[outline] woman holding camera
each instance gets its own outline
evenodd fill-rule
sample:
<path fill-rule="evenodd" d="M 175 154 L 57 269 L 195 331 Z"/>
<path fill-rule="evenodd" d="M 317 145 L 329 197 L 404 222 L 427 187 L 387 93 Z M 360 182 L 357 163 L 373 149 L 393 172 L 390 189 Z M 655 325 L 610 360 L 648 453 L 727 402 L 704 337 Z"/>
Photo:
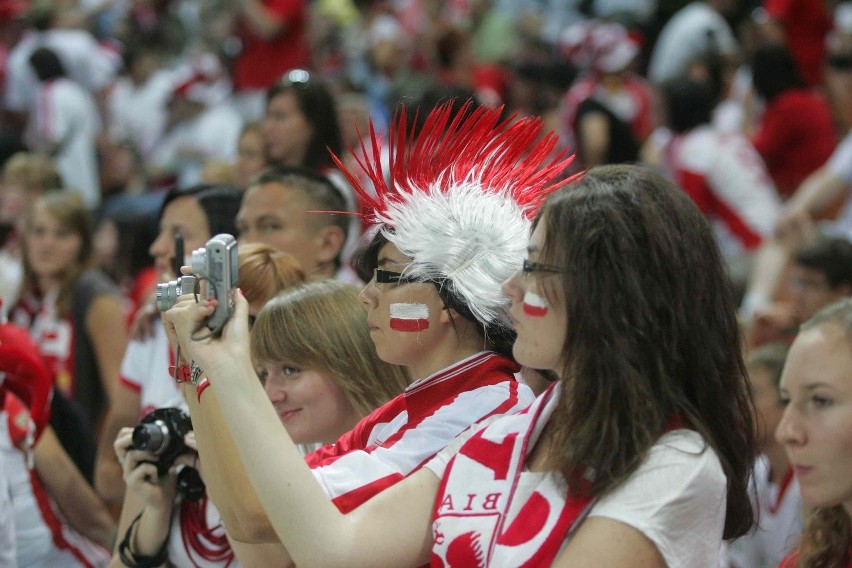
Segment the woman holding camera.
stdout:
<path fill-rule="evenodd" d="M 249 315 L 256 318 L 252 336 L 253 353 L 259 376 L 282 422 L 297 442 L 302 444 L 331 443 L 367 414 L 403 390 L 407 384 L 406 374 L 401 368 L 382 362 L 369 347 L 369 332 L 361 325 L 366 312 L 354 287 L 334 281 L 312 281 L 287 287 L 265 307 L 257 311 L 258 301 L 250 302 Z M 263 564 L 275 550 L 260 546 L 229 543 L 220 527 L 217 532 L 195 534 L 191 530 L 204 526 L 192 518 L 202 511 L 212 511 L 205 495 L 198 503 L 181 502 L 177 524 L 173 510 L 176 480 L 172 472 L 159 482 L 157 466 L 145 461 L 156 461 L 156 457 L 146 452 L 128 450 L 133 430 L 123 429 L 115 444 L 129 487 L 145 500 L 146 506 L 136 526 L 120 535 L 123 539 L 119 560 L 139 564 L 139 559 L 159 554 L 176 566 L 189 566 L 190 559 L 195 565 L 214 566 L 226 564 L 232 559 L 231 544 L 238 560 L 251 558 L 255 564 Z M 247 269 L 252 257 L 273 249 L 263 245 L 242 245 L 240 252 L 240 286 L 250 297 L 270 279 Z M 205 417 L 193 412 L 195 430 L 201 437 L 207 427 Z M 197 458 L 183 456 L 175 461 L 198 468 Z M 214 469 L 204 473 L 205 481 L 222 474 Z M 187 394 L 187 403 L 194 408 L 199 397 Z M 179 425 L 172 429 L 177 436 L 181 431 Z"/>
<path fill-rule="evenodd" d="M 276 531 L 297 565 L 384 566 L 421 565 L 431 560 L 433 566 L 717 566 L 721 540 L 744 534 L 754 524 L 746 487 L 755 445 L 749 393 L 739 347 L 739 331 L 721 260 L 712 232 L 698 210 L 677 187 L 647 170 L 629 165 L 590 169 L 580 181 L 550 197 L 537 219 L 525 260 L 502 286 L 511 303 L 510 315 L 518 336 L 512 352 L 521 364 L 555 371 L 560 379 L 527 410 L 471 429 L 418 471 L 345 516 L 332 504 L 278 424 L 276 413 L 257 402 L 260 395 L 244 359 L 246 302 L 236 293 L 236 313 L 219 341 L 191 342 L 192 355 L 204 366 L 218 395 L 229 401 L 222 409 L 248 475 Z M 210 309 L 178 306 L 167 316 L 183 338 Z M 413 269 L 400 258 L 397 271 L 404 275 Z"/>
<path fill-rule="evenodd" d="M 234 557 L 217 512 L 204 493 L 198 502 L 190 502 L 185 493 L 178 500 L 177 489 L 178 477 L 170 463 L 158 470 L 159 457 L 148 452 L 131 450 L 132 428 L 124 427 L 118 434 L 114 446 L 127 486 L 118 534 L 120 539 L 126 534 L 134 516 L 138 515 L 149 522 L 140 522 L 136 536 L 137 545 L 144 550 L 148 541 L 155 550 L 168 539 L 168 557 L 174 566 L 192 566 L 192 562 L 210 566 L 225 565 Z M 256 314 L 268 299 L 280 291 L 303 281 L 304 277 L 294 258 L 265 245 L 249 244 L 241 247 L 239 251 L 240 282 L 250 305 L 250 313 Z M 182 427 L 181 421 L 188 421 L 187 404 L 179 387 L 171 376 L 165 381 L 158 381 L 152 376 L 139 385 L 139 400 L 150 402 L 151 408 L 142 410 L 142 415 L 147 416 L 151 410 L 168 408 L 172 413 L 164 417 L 163 424 L 178 424 L 171 431 L 177 448 L 183 447 L 183 432 L 192 426 Z M 175 465 L 187 465 L 197 468 L 197 456 L 191 451 L 175 460 Z M 155 527 L 150 535 L 144 531 L 149 524 Z M 113 560 L 114 563 L 122 559 L 119 553 Z M 174 393 L 169 397 L 163 396 L 164 391 Z"/>
<path fill-rule="evenodd" d="M 98 491 L 117 512 L 120 508 L 125 491 L 120 464 L 116 461 L 112 446 L 120 428 L 135 425 L 141 417 L 156 408 L 170 406 L 183 399 L 181 393 L 175 385 L 169 367 L 174 364 L 172 350 L 162 326 L 155 318 L 151 336 L 131 339 L 120 363 L 120 383 L 113 394 L 111 408 L 105 419 L 105 426 L 99 442 L 94 485 Z M 166 193 L 158 218 L 158 235 L 148 250 L 154 259 L 158 282 L 167 282 L 175 278 L 175 235 L 181 235 L 183 242 L 180 263 L 196 249 L 204 246 L 211 237 L 220 233 L 235 234 L 235 213 L 239 206 L 242 194 L 237 188 L 224 185 L 201 185 L 188 188 L 175 188 Z"/>
<path fill-rule="evenodd" d="M 852 568 L 852 426 L 852 299 L 845 299 L 823 309 L 801 326 L 799 334 L 791 347 L 781 380 L 781 395 L 786 407 L 775 436 L 784 446 L 798 480 L 803 503 L 811 508 L 799 548 L 781 563 L 781 568 L 810 568 L 828 566 L 843 568 Z"/>

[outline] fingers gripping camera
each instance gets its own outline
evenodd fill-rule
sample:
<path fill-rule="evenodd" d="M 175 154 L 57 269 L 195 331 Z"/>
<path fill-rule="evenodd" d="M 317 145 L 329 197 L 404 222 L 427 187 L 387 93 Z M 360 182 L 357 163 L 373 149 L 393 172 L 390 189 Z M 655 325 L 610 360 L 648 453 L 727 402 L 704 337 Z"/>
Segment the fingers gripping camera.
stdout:
<path fill-rule="evenodd" d="M 232 235 L 223 233 L 212 237 L 204 246 L 193 251 L 190 263 L 194 276 L 185 275 L 174 281 L 158 284 L 156 293 L 158 310 L 165 311 L 173 306 L 179 295 L 191 293 L 195 290 L 197 281 L 206 281 L 206 298 L 215 298 L 218 302 L 214 312 L 205 322 L 206 327 L 215 331 L 220 330 L 232 313 L 233 306 L 230 293 L 239 283 L 238 257 L 237 241 Z"/>

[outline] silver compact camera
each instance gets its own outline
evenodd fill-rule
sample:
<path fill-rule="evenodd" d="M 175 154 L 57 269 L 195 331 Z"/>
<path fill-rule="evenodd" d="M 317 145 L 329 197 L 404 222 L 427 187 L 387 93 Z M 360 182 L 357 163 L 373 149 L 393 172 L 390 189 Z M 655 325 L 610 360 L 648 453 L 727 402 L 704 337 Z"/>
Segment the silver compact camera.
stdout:
<path fill-rule="evenodd" d="M 223 233 L 212 237 L 205 246 L 192 251 L 190 263 L 193 275 L 184 275 L 170 282 L 158 284 L 156 290 L 156 306 L 161 311 L 165 311 L 174 306 L 179 296 L 192 293 L 196 290 L 198 281 L 206 281 L 205 298 L 215 298 L 219 301 L 214 312 L 204 324 L 212 330 L 219 329 L 228 320 L 233 308 L 230 293 L 238 284 L 238 256 L 237 241 L 232 235 Z"/>
<path fill-rule="evenodd" d="M 158 283 L 156 287 L 156 305 L 159 311 L 165 311 L 174 306 L 179 296 L 194 293 L 197 280 L 195 276 L 189 275 L 183 275 L 175 280 L 164 283 Z"/>
<path fill-rule="evenodd" d="M 212 330 L 220 329 L 228 319 L 233 309 L 233 305 L 230 293 L 239 284 L 238 255 L 237 242 L 234 236 L 222 233 L 212 237 L 203 248 L 198 248 L 192 252 L 191 263 L 192 271 L 199 280 L 206 280 L 206 298 L 216 298 L 218 302 L 215 310 L 206 322 L 206 326 Z"/>

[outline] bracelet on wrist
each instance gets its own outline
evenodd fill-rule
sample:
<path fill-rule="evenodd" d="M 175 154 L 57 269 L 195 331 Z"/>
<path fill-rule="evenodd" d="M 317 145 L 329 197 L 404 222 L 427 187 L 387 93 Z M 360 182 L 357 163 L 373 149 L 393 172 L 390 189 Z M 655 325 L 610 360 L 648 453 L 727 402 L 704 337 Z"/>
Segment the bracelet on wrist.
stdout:
<path fill-rule="evenodd" d="M 201 401 L 201 396 L 204 390 L 210 386 L 210 382 L 208 378 L 204 377 L 198 384 L 196 389 L 197 393 L 197 399 L 199 404 Z"/>
<path fill-rule="evenodd" d="M 153 555 L 141 555 L 134 552 L 131 542 L 133 537 L 134 530 L 142 517 L 144 511 L 139 513 L 129 526 L 118 548 L 118 553 L 123 564 L 129 568 L 155 568 L 161 566 L 166 562 L 168 555 L 168 535 L 159 550 Z"/>

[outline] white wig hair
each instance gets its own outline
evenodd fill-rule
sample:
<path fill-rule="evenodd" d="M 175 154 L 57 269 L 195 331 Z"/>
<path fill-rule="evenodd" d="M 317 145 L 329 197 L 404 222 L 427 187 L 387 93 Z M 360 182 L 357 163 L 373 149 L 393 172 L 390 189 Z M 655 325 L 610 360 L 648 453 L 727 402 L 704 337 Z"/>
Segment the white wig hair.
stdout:
<path fill-rule="evenodd" d="M 361 156 L 354 155 L 375 189 L 375 194 L 363 187 L 359 177 L 353 175 L 336 159 L 338 165 L 371 211 L 372 220 L 379 224 L 383 236 L 413 261 L 404 271 L 406 276 L 447 287 L 483 326 L 505 325 L 508 300 L 501 291 L 501 284 L 519 269 L 526 254 L 532 218 L 547 195 L 573 179 L 565 179 L 564 173 L 571 160 L 562 153 L 553 158 L 557 137 L 552 132 L 540 138 L 543 125 L 539 118 L 500 120 L 501 108 L 474 108 L 468 103 L 453 117 L 451 103 L 445 103 L 430 113 L 415 140 L 413 132 L 406 132 L 404 109 L 396 118 L 390 133 L 390 175 L 387 181 L 381 168 L 381 141 L 372 126 L 370 151 L 363 143 Z"/>

